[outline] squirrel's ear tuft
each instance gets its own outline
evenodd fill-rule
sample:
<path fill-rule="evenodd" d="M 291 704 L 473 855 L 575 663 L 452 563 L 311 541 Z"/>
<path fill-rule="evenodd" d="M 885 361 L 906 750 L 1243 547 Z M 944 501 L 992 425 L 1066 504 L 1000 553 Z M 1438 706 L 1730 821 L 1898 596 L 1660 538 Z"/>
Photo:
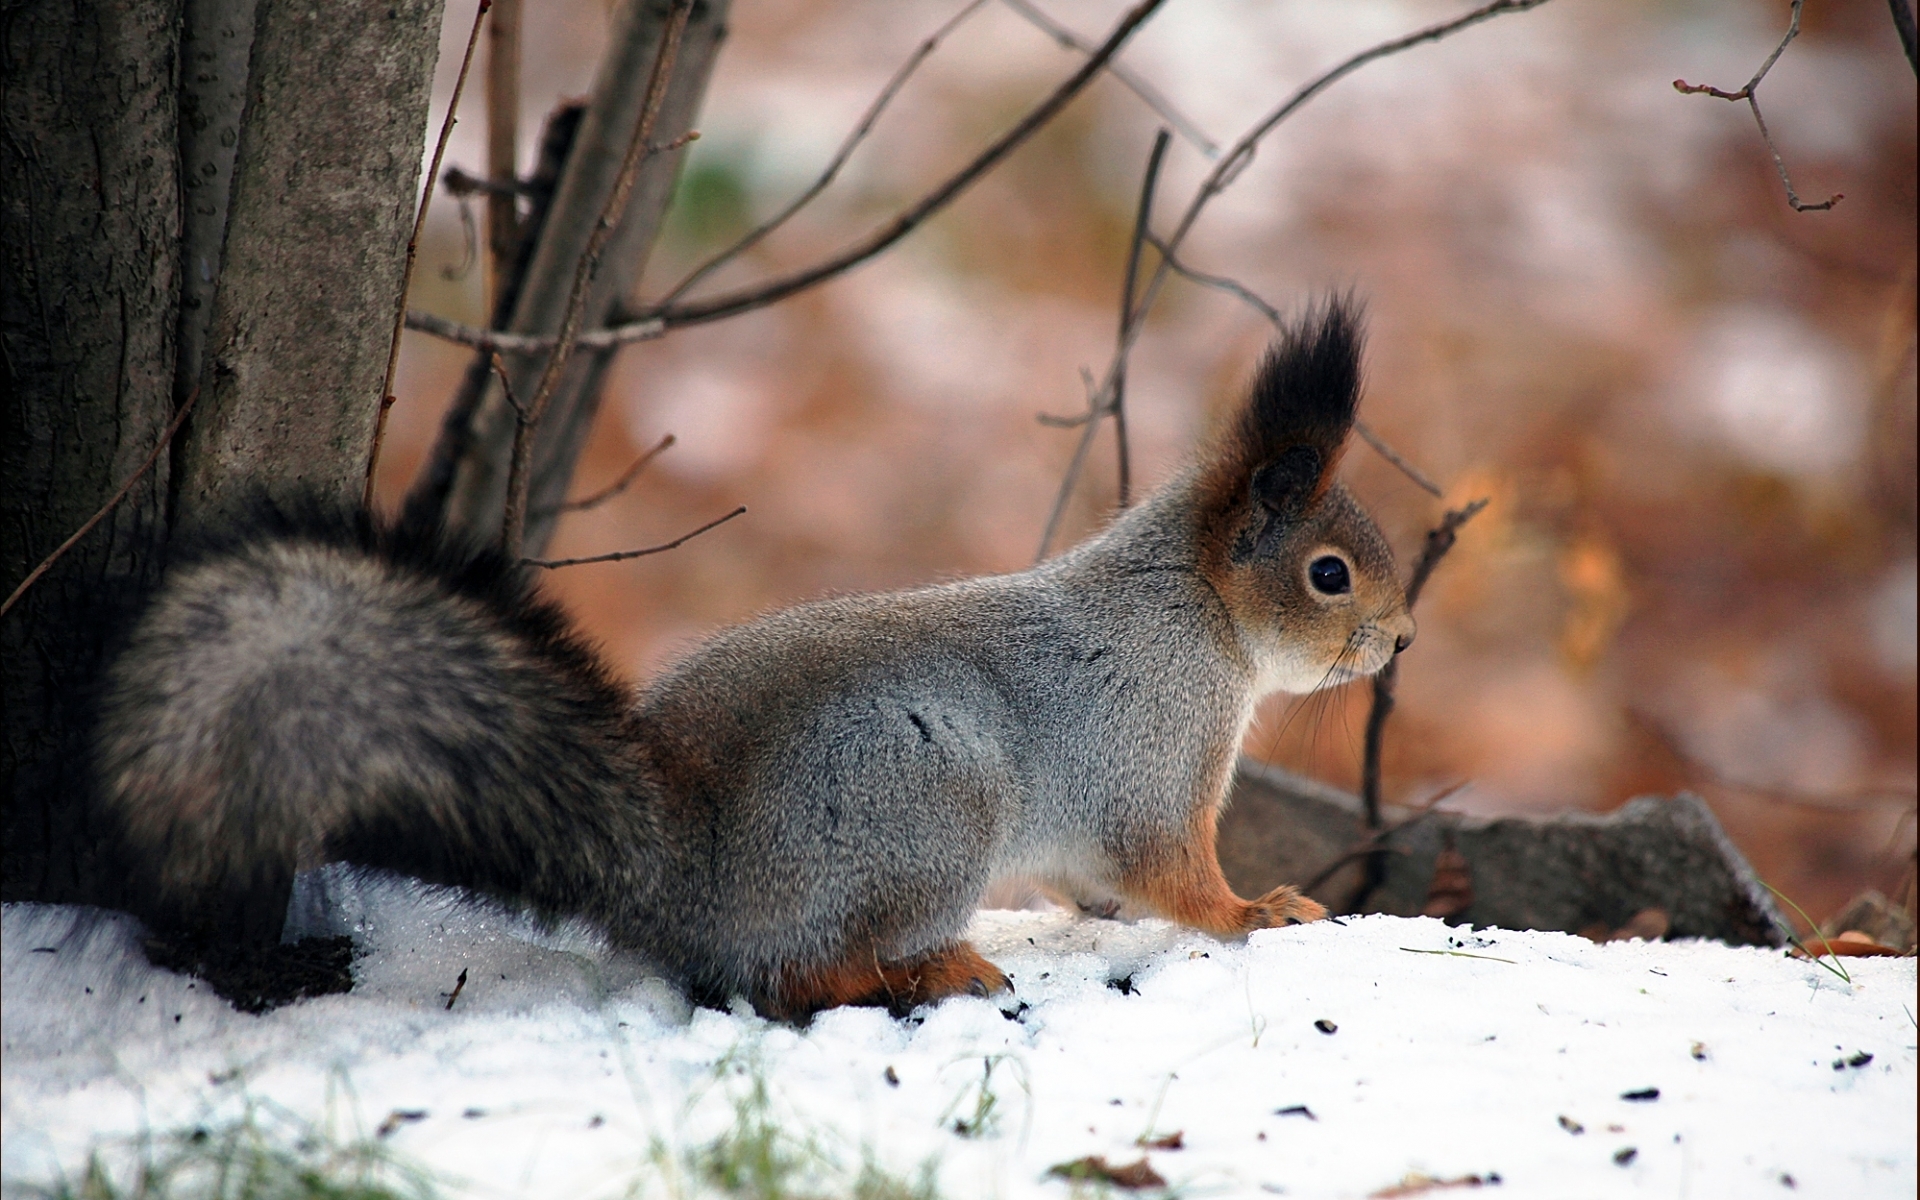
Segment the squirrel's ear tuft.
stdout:
<path fill-rule="evenodd" d="M 1360 387 L 1361 320 L 1359 304 L 1350 297 L 1335 297 L 1309 311 L 1271 346 L 1262 362 L 1238 430 L 1240 461 L 1253 465 L 1252 492 L 1262 507 L 1276 514 L 1313 500 L 1328 486 L 1355 417 Z"/>

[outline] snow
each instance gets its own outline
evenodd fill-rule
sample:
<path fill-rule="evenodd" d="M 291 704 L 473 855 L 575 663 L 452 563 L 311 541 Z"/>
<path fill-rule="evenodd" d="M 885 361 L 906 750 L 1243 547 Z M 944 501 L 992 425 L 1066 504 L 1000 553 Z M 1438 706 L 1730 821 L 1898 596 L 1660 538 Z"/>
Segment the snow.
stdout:
<path fill-rule="evenodd" d="M 432 1172 L 444 1194 L 482 1196 L 707 1195 L 687 1156 L 752 1116 L 755 1091 L 810 1173 L 801 1194 L 845 1194 L 865 1162 L 910 1180 L 930 1168 L 945 1197 L 1066 1197 L 1099 1189 L 1047 1176 L 1048 1166 L 1096 1154 L 1118 1167 L 1145 1157 L 1181 1196 L 1365 1197 L 1411 1182 L 1498 1177 L 1498 1197 L 1913 1197 L 1916 1186 L 1915 960 L 1851 959 L 1849 984 L 1820 966 L 1769 951 L 1703 943 L 1595 945 L 1563 934 L 1451 928 L 1437 920 L 1369 917 L 1255 934 L 1238 945 L 1151 920 L 1131 925 L 1054 913 L 982 911 L 972 937 L 1016 981 L 1015 997 L 952 1000 L 899 1021 L 876 1009 L 830 1010 L 804 1030 L 687 1004 L 670 986 L 576 930 L 549 931 L 444 890 L 337 871 L 307 885 L 297 929 L 352 928 L 363 946 L 354 993 L 300 1002 L 259 1018 L 238 1014 L 195 982 L 147 966 L 131 919 L 90 910 L 18 904 L 5 907 L 0 1176 L 8 1196 L 80 1170 L 94 1147 L 123 1155 L 141 1130 L 177 1130 L 271 1103 L 337 1135 L 368 1137 L 395 1111 L 381 1144 Z M 1142 1150 L 1136 1139 L 1178 1133 L 1182 1148 Z M 469 977 L 451 1011 L 445 999 L 462 969 Z"/>

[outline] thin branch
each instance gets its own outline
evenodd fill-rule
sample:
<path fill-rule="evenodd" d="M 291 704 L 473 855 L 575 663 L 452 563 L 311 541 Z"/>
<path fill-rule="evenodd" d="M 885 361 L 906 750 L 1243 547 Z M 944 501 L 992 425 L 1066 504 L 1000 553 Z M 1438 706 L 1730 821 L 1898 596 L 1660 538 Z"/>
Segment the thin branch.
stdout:
<path fill-rule="evenodd" d="M 559 343 L 558 335 L 525 335 L 470 326 L 432 314 L 414 310 L 407 313 L 407 328 L 480 350 L 517 354 L 536 354 L 551 350 Z M 658 317 L 602 329 L 582 332 L 574 339 L 575 349 L 606 349 L 635 342 L 659 338 L 667 332 L 668 324 Z"/>
<path fill-rule="evenodd" d="M 1117 61 L 1109 64 L 1108 71 L 1119 82 L 1132 92 L 1180 135 L 1211 161 L 1219 156 L 1219 147 L 1191 120 L 1178 111 L 1168 99 L 1129 67 Z M 1007 6 L 1061 46 L 1088 55 L 1098 48 L 1050 17 L 1027 0 L 1002 0 Z"/>
<path fill-rule="evenodd" d="M 487 170 L 490 181 L 514 181 L 518 171 L 518 143 L 522 14 L 522 0 L 494 0 L 496 9 L 490 30 L 486 85 L 487 107 Z M 490 308 L 497 306 L 500 296 L 508 289 L 519 242 L 518 189 L 505 189 L 489 188 L 487 209 L 488 291 Z"/>
<path fill-rule="evenodd" d="M 1124 344 L 1130 339 L 1133 325 L 1140 317 L 1135 308 L 1136 288 L 1141 251 L 1149 229 L 1157 182 L 1165 152 L 1170 141 L 1170 133 L 1164 128 L 1157 132 L 1143 177 L 1135 224 L 1130 244 L 1121 296 L 1117 343 Z M 1115 379 L 1108 408 L 1115 420 L 1118 482 L 1118 507 L 1123 510 L 1129 506 L 1131 481 L 1129 448 L 1124 401 L 1125 397 L 1125 374 L 1123 370 Z"/>
<path fill-rule="evenodd" d="M 1824 202 L 1809 203 L 1800 199 L 1790 179 L 1785 163 L 1771 135 L 1757 100 L 1757 88 L 1793 40 L 1799 35 L 1801 12 L 1804 0 L 1792 0 L 1789 27 L 1779 43 L 1748 82 L 1740 88 L 1730 92 L 1708 85 L 1691 85 L 1680 79 L 1673 80 L 1674 89 L 1684 94 L 1703 94 L 1730 101 L 1744 101 L 1748 104 L 1783 185 L 1790 207 L 1799 212 L 1830 210 L 1844 195 L 1837 192 Z M 1913 51 L 1909 44 L 1908 53 L 1911 60 Z"/>
<path fill-rule="evenodd" d="M 1276 307 L 1237 281 L 1228 277 L 1208 274 L 1186 264 L 1170 251 L 1166 244 L 1156 236 L 1149 234 L 1148 239 L 1174 273 L 1196 284 L 1228 293 L 1257 310 L 1272 324 L 1278 327 L 1284 326 L 1284 316 Z"/>
<path fill-rule="evenodd" d="M 493 0 L 479 0 L 459 71 L 433 154 L 417 211 L 415 223 L 407 244 L 389 351 L 373 435 L 369 450 L 363 486 L 362 507 L 370 512 L 372 508 L 376 469 L 390 411 L 396 400 L 393 390 L 407 314 L 406 302 L 416 266 L 419 246 L 431 201 L 477 45 L 482 24 Z"/>
<path fill-rule="evenodd" d="M 678 283 L 659 301 L 660 305 L 672 304 L 720 267 L 758 244 L 821 194 L 834 180 L 855 149 L 863 142 L 879 117 L 910 77 L 952 31 L 988 1 L 970 1 L 924 40 L 898 69 L 869 106 L 855 127 L 843 141 L 826 168 L 812 184 L 778 213 L 696 268 Z"/>
<path fill-rule="evenodd" d="M 555 513 L 586 511 L 595 508 L 625 491 L 653 460 L 677 442 L 674 435 L 668 434 L 662 437 L 659 442 L 643 453 L 610 485 L 581 499 L 565 501 L 548 511 Z M 534 513 L 543 513 L 539 508 Z"/>
<path fill-rule="evenodd" d="M 1310 100 L 1342 78 L 1369 63 L 1421 45 L 1445 39 L 1455 33 L 1498 16 L 1531 10 L 1548 0 L 1496 0 L 1455 18 L 1374 46 L 1352 56 L 1303 85 L 1251 127 L 1202 181 L 1171 236 L 1154 242 L 1163 254 L 1139 304 L 1139 317 L 1112 360 L 1102 390 L 1110 389 L 1115 378 L 1124 372 L 1126 360 L 1145 323 L 1144 318 L 1172 273 L 1179 249 L 1209 202 L 1225 190 L 1252 161 L 1259 142 Z"/>
<path fill-rule="evenodd" d="M 1168 253 L 1163 243 L 1149 234 L 1149 239 L 1175 273 L 1192 282 L 1233 295 L 1258 311 L 1277 328 L 1284 327 L 1284 317 L 1277 308 L 1234 279 L 1204 273 L 1187 265 Z M 1364 422 L 1355 420 L 1354 430 L 1369 446 L 1421 488 L 1436 498 L 1444 497 L 1444 491 L 1426 475 L 1411 464 Z"/>
<path fill-rule="evenodd" d="M 528 209 L 518 224 L 518 242 L 510 271 L 491 307 L 490 328 L 501 328 L 508 321 L 525 286 L 534 251 L 543 234 L 560 175 L 575 140 L 585 104 L 567 101 L 556 108 L 544 123 L 531 175 L 513 184 L 528 199 Z M 445 521 L 448 500 L 459 464 L 475 443 L 475 414 L 486 394 L 491 362 L 487 351 L 472 356 L 426 461 L 419 469 L 403 503 L 401 521 L 411 527 L 432 527 Z M 443 174 L 443 182 L 451 186 L 452 176 L 464 174 L 451 169 Z"/>
<path fill-rule="evenodd" d="M 769 305 L 831 279 L 885 251 L 941 209 L 1046 124 L 1093 80 L 1128 39 L 1166 0 L 1142 0 L 1121 19 L 1107 39 L 1082 67 L 982 153 L 887 225 L 828 260 L 765 283 L 699 302 L 653 306 L 601 332 L 581 336 L 582 345 L 614 345 L 657 337 L 670 329 L 710 322 Z M 516 339 L 510 343 L 490 332 L 421 313 L 408 314 L 408 327 L 471 346 L 515 352 L 541 351 L 558 343 L 554 337 Z"/>
<path fill-rule="evenodd" d="M 634 313 L 626 321 L 599 332 L 604 340 L 581 344 L 612 345 L 657 337 L 671 329 L 714 321 L 777 302 L 834 277 L 882 252 L 938 211 L 1047 122 L 1091 81 L 1118 49 L 1165 0 L 1143 0 L 1123 18 L 1087 63 L 1000 139 L 959 172 L 881 229 L 829 260 L 766 283 L 696 303 L 656 306 Z M 1359 53 L 1310 82 L 1246 134 L 1202 186 L 1168 245 L 1178 246 L 1205 205 L 1250 161 L 1253 148 L 1272 128 L 1329 85 L 1366 63 L 1448 35 L 1493 17 L 1534 8 L 1548 0 L 1497 0 L 1464 15 Z M 467 345 L 516 352 L 540 351 L 554 344 L 552 337 L 505 341 L 485 331 L 421 313 L 409 313 L 408 327 Z M 1141 311 L 1148 310 L 1171 269 L 1164 258 L 1148 285 Z"/>
<path fill-rule="evenodd" d="M 622 561 L 672 550 L 701 535 L 745 513 L 748 509 L 743 505 L 669 542 L 652 547 L 593 556 L 553 560 L 545 560 L 526 558 L 519 560 L 525 565 L 547 569 L 552 569 L 578 565 Z"/>
<path fill-rule="evenodd" d="M 1407 852 L 1386 846 L 1386 840 L 1395 834 L 1403 831 L 1436 812 L 1438 805 L 1466 787 L 1470 781 L 1463 778 L 1443 788 L 1416 808 L 1409 816 L 1391 826 L 1380 829 L 1352 847 L 1333 861 L 1299 889 L 1303 893 L 1311 895 L 1344 867 L 1383 849 L 1400 853 Z"/>
<path fill-rule="evenodd" d="M 1628 708 L 1628 716 L 1658 741 L 1664 750 L 1704 784 L 1785 804 L 1827 811 L 1862 811 L 1902 804 L 1911 811 L 1919 790 L 1913 785 L 1870 786 L 1831 792 L 1818 792 L 1758 783 L 1728 775 L 1687 748 L 1676 732 L 1652 716 L 1638 709 Z"/>
<path fill-rule="evenodd" d="M 1381 784 L 1381 760 L 1385 725 L 1395 706 L 1398 662 L 1396 655 L 1373 678 L 1373 700 L 1365 732 L 1361 797 L 1368 829 L 1382 829 Z M 1421 555 L 1416 561 L 1405 589 L 1405 603 L 1411 611 L 1436 567 L 1457 541 L 1458 530 L 1488 505 L 1489 498 L 1482 498 L 1446 512 L 1439 524 L 1428 532 Z M 1384 852 L 1377 851 L 1368 856 L 1362 883 L 1346 909 L 1356 912 L 1385 881 L 1388 866 Z"/>
<path fill-rule="evenodd" d="M 518 399 L 512 386 L 510 376 L 504 362 L 497 352 L 490 356 L 488 364 L 490 370 L 502 387 L 503 395 L 507 403 L 514 411 L 521 426 L 524 427 L 530 424 L 528 412 Z"/>
<path fill-rule="evenodd" d="M 717 320 L 771 304 L 837 276 L 886 250 L 944 207 L 1045 125 L 1097 76 L 1126 41 L 1166 0 L 1140 0 L 1116 25 L 1106 40 L 1073 75 L 973 160 L 885 226 L 826 261 L 755 286 L 692 303 L 656 306 L 634 315 L 640 320 L 661 319 L 670 329 Z"/>
<path fill-rule="evenodd" d="M 0 617 L 4 617 L 33 585 L 68 551 L 109 515 L 151 468 L 185 422 L 200 397 L 200 389 L 196 387 L 179 409 L 145 460 L 121 485 L 99 510 L 37 565 L 0 605 Z"/>
<path fill-rule="evenodd" d="M 667 19 L 642 107 L 613 189 L 609 194 L 577 267 L 557 342 L 547 362 L 521 427 L 516 433 L 510 466 L 503 529 L 503 546 L 508 558 L 520 558 L 531 469 L 532 438 L 525 434 L 542 419 L 577 340 L 586 293 L 605 246 L 622 217 L 642 161 L 655 151 L 650 141 L 694 3 L 690 0 L 674 0 Z"/>
<path fill-rule="evenodd" d="M 1035 558 L 1036 563 L 1044 559 L 1050 546 L 1099 426 L 1099 419 L 1107 411 L 1101 406 L 1098 392 L 1090 391 L 1088 399 L 1089 409 L 1081 421 L 1082 434 L 1073 453 L 1045 525 Z"/>
<path fill-rule="evenodd" d="M 1130 500 L 1130 467 L 1124 408 L 1124 372 L 1114 378 L 1105 392 L 1096 387 L 1090 373 L 1082 367 L 1082 378 L 1087 391 L 1087 411 L 1076 418 L 1063 418 L 1038 413 L 1040 423 L 1057 428 L 1081 427 L 1082 433 L 1056 495 L 1036 553 L 1036 562 L 1045 558 L 1087 458 L 1101 419 L 1111 414 L 1116 421 L 1119 508 L 1126 508 Z M 1117 341 L 1123 345 L 1130 339 L 1137 314 L 1134 305 L 1140 251 L 1149 236 L 1148 227 L 1159 171 L 1170 136 L 1164 128 L 1157 133 L 1143 177 L 1142 188 L 1123 283 Z"/>
<path fill-rule="evenodd" d="M 1490 504 L 1491 497 L 1483 497 L 1444 514 L 1438 526 L 1428 531 L 1421 555 L 1416 561 L 1405 590 L 1406 606 L 1411 610 L 1439 562 L 1454 547 L 1459 529 Z"/>
<path fill-rule="evenodd" d="M 1144 319 L 1173 269 L 1178 250 L 1208 204 L 1237 178 L 1252 160 L 1259 142 L 1283 121 L 1332 84 L 1368 63 L 1423 44 L 1435 42 L 1494 17 L 1536 8 L 1547 0 L 1495 0 L 1458 17 L 1377 45 L 1352 56 L 1302 86 L 1248 130 L 1202 182 L 1170 237 L 1154 242 L 1163 255 L 1137 307 L 1137 314 L 1119 345 L 1096 395 L 1112 395 L 1117 381 L 1124 377 L 1127 360 L 1144 324 Z M 1089 421 L 1069 468 L 1069 480 L 1079 471 L 1096 426 L 1096 404 L 1089 404 Z M 1057 498 L 1041 543 L 1042 557 L 1064 506 L 1064 498 Z"/>
<path fill-rule="evenodd" d="M 1444 492 L 1438 485 L 1409 462 L 1365 423 L 1356 419 L 1354 423 L 1354 432 L 1373 450 L 1423 490 L 1436 498 L 1443 498 Z"/>

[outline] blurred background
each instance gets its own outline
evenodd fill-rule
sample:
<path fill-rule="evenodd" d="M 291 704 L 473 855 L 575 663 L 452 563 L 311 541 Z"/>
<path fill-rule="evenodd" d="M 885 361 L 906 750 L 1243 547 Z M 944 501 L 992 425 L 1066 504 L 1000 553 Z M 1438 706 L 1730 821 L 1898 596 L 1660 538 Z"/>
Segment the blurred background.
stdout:
<path fill-rule="evenodd" d="M 1746 106 L 1674 91 L 1675 78 L 1737 89 L 1775 46 L 1789 17 L 1785 0 L 1558 0 L 1362 68 L 1284 123 L 1192 232 L 1183 261 L 1234 278 L 1287 312 L 1328 289 L 1354 288 L 1371 310 L 1364 420 L 1447 491 L 1440 502 L 1358 444 L 1342 470 L 1409 564 L 1443 509 L 1490 496 L 1424 594 L 1385 749 L 1385 797 L 1411 804 L 1466 779 L 1446 807 L 1477 813 L 1608 811 L 1638 793 L 1699 790 L 1759 872 L 1819 920 L 1869 886 L 1912 901 L 1916 740 L 1915 85 L 1882 1 L 1815 2 L 1759 97 L 1801 197 L 1846 196 L 1830 212 L 1793 212 Z M 719 626 L 810 597 L 1022 568 L 1031 562 L 1077 435 L 1035 419 L 1085 410 L 1084 369 L 1101 375 L 1112 355 L 1121 281 L 1143 168 L 1160 116 L 1108 77 L 986 179 L 881 259 L 779 305 L 624 350 L 573 490 L 597 490 L 668 432 L 678 441 L 614 501 L 565 519 L 551 552 L 574 556 L 657 544 L 742 503 L 749 514 L 666 555 L 553 572 L 548 585 L 626 674 L 643 681 Z M 672 214 L 639 293 L 656 296 L 810 184 L 888 77 L 962 0 L 738 0 Z M 974 154 L 1083 61 L 1005 3 L 984 4 L 924 64 L 825 196 L 702 288 L 722 289 L 816 261 L 882 223 Z M 1172 0 L 1120 55 L 1205 137 L 1224 148 L 1305 80 L 1359 49 L 1464 11 L 1466 3 Z M 1152 312 L 1132 358 L 1127 397 L 1136 482 L 1164 479 L 1232 403 L 1270 332 L 1262 316 L 1235 298 L 1175 279 Z M 525 21 L 522 170 L 554 103 L 588 92 L 609 21 L 605 0 L 541 0 Z M 1368 687 L 1266 704 L 1247 751 L 1349 788 L 1357 786 Z M 410 332 L 379 483 L 382 503 L 395 508 L 432 440 L 469 352 Z M 437 195 L 411 304 L 482 325 L 485 281 L 454 198 Z M 1116 503 L 1112 430 L 1103 431 L 1064 522 L 1068 542 L 1099 528 Z M 1175 138 L 1161 178 L 1155 228 L 1167 232 L 1212 163 L 1193 139 Z M 1039 0 L 1050 17 L 1096 43 L 1126 6 L 1120 0 Z M 447 162 L 484 174 L 484 91 L 470 84 Z M 444 115 L 474 4 L 449 3 L 432 131 Z"/>

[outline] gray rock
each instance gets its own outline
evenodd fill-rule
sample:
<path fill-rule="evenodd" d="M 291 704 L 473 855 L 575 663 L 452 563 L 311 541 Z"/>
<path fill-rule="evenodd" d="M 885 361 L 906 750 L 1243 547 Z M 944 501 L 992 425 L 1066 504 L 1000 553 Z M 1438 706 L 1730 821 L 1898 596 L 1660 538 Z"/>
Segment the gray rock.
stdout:
<path fill-rule="evenodd" d="M 1472 879 L 1472 903 L 1450 918 L 1482 926 L 1574 932 L 1621 929 L 1637 913 L 1656 907 L 1666 914 L 1670 938 L 1705 937 L 1737 944 L 1780 946 L 1784 922 L 1771 896 L 1700 798 L 1683 793 L 1676 798 L 1638 797 L 1609 815 L 1573 813 L 1547 818 L 1486 818 L 1388 809 L 1385 823 L 1400 826 L 1382 840 L 1389 850 L 1386 882 L 1360 909 L 1413 916 L 1425 908 L 1437 858 L 1450 843 L 1463 856 Z M 1219 838 L 1220 859 L 1229 881 L 1241 895 L 1257 895 L 1281 883 L 1308 884 L 1367 841 L 1361 802 L 1350 793 L 1250 760 L 1242 760 Z M 1334 911 L 1347 911 L 1362 879 L 1362 865 L 1355 859 L 1309 889 Z"/>

